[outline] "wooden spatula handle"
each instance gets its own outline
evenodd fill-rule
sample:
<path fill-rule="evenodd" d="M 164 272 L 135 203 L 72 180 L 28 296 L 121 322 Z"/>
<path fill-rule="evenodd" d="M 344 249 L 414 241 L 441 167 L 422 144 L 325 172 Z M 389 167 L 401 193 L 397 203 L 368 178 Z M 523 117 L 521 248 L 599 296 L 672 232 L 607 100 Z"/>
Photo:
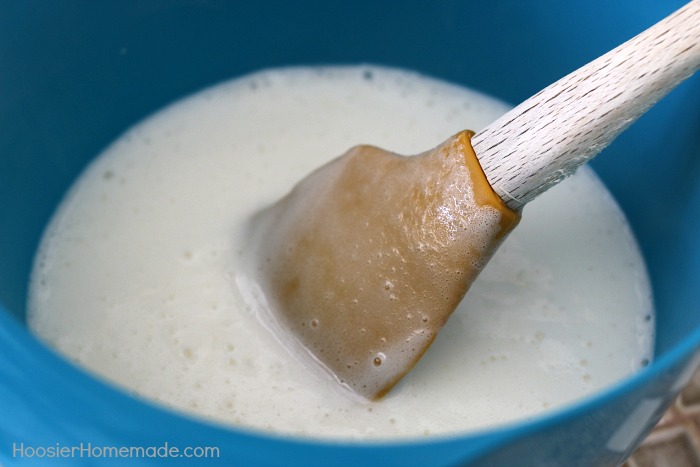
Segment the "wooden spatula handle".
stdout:
<path fill-rule="evenodd" d="M 591 159 L 610 143 L 614 138 L 673 88 L 700 68 L 700 0 L 693 0 L 683 8 L 622 45 L 561 79 L 530 98 L 477 134 L 472 141 L 474 148 L 489 181 L 496 191 L 511 208 L 518 209 L 538 195 L 574 172 L 577 167 Z"/>

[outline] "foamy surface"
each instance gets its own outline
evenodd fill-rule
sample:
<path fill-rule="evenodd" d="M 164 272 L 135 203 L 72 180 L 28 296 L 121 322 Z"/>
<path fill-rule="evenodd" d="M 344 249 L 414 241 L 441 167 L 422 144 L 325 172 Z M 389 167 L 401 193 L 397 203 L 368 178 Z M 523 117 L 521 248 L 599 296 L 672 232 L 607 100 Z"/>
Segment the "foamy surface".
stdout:
<path fill-rule="evenodd" d="M 654 320 L 649 283 L 642 258 L 622 213 L 594 174 L 586 168 L 528 205 L 521 223 L 490 262 L 424 358 L 383 401 L 371 403 L 351 399 L 290 356 L 247 307 L 245 297 L 255 292 L 242 280 L 249 241 L 241 235 L 251 214 L 279 199 L 304 175 L 358 143 L 372 144 L 405 154 L 422 153 L 463 128 L 479 130 L 508 109 L 504 104 L 475 92 L 403 71 L 367 66 L 350 67 L 285 69 L 263 72 L 216 86 L 170 106 L 128 131 L 87 168 L 53 217 L 38 252 L 30 288 L 29 324 L 37 335 L 70 359 L 139 396 L 208 419 L 256 429 L 326 438 L 404 438 L 466 431 L 529 417 L 563 405 L 618 381 L 648 363 L 652 355 Z"/>

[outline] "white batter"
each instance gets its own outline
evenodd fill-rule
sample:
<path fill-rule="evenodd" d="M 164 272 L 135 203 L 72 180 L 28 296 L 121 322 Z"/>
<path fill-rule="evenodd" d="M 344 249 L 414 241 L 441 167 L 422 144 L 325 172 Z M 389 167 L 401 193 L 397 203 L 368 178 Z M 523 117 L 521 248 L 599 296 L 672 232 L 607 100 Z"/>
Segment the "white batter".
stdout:
<path fill-rule="evenodd" d="M 246 307 L 243 266 L 249 240 L 238 235 L 252 213 L 280 198 L 304 175 L 357 143 L 372 144 L 406 154 L 422 153 L 463 128 L 479 130 L 508 109 L 504 104 L 474 92 L 403 71 L 363 66 L 289 69 L 259 73 L 213 87 L 169 107 L 127 132 L 93 163 L 74 186 L 52 220 L 38 252 L 30 288 L 29 325 L 41 338 L 77 363 L 145 398 L 211 419 L 256 429 L 318 437 L 383 439 L 460 432 L 527 417 L 563 405 L 624 378 L 649 362 L 652 356 L 654 321 L 650 289 L 642 258 L 622 213 L 595 175 L 586 168 L 528 205 L 521 223 L 492 260 L 424 358 L 383 401 L 372 403 L 353 401 L 292 358 Z"/>

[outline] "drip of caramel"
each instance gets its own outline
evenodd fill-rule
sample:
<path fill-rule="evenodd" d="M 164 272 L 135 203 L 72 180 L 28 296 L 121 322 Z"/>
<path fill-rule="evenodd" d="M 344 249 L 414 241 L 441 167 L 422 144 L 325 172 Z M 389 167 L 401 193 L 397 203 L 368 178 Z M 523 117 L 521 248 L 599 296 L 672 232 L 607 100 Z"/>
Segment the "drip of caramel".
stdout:
<path fill-rule="evenodd" d="M 518 223 L 520 214 L 509 209 L 491 188 L 470 144 L 471 132 L 463 131 L 432 150 L 416 156 L 402 156 L 371 146 L 358 146 L 314 172 L 299 183 L 285 198 L 256 216 L 253 223 L 260 250 L 260 281 L 271 311 L 279 325 L 343 385 L 371 400 L 381 398 L 410 370 L 425 352 L 502 240 Z"/>

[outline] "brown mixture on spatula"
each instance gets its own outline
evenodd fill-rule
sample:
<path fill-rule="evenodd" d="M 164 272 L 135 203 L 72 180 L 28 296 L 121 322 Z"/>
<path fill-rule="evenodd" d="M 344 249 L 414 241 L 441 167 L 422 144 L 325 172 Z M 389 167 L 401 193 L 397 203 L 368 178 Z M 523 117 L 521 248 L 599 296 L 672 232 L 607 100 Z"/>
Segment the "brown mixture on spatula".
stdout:
<path fill-rule="evenodd" d="M 469 132 L 461 132 L 430 152 L 411 157 L 401 156 L 370 146 L 358 146 L 314 172 L 299 183 L 287 196 L 255 218 L 254 225 L 261 249 L 260 253 L 261 283 L 272 312 L 281 329 L 287 332 L 342 384 L 368 399 L 379 399 L 410 370 L 427 349 L 500 243 L 519 221 L 519 214 L 509 209 L 491 188 L 471 148 Z"/>

